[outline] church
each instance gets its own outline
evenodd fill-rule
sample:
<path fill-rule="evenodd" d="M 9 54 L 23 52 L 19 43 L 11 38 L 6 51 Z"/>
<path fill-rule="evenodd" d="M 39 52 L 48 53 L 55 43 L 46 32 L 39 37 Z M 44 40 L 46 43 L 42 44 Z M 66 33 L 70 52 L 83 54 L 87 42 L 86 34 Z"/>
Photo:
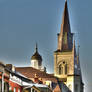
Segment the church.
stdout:
<path fill-rule="evenodd" d="M 63 14 L 61 27 L 60 34 L 59 32 L 57 36 L 58 40 L 57 48 L 54 52 L 54 72 L 53 76 L 52 74 L 47 74 L 46 72 L 46 68 L 42 68 L 42 58 L 38 51 L 37 43 L 36 46 L 35 52 L 31 58 L 31 68 L 30 66 L 28 67 L 16 67 L 16 71 L 20 72 L 21 73 L 30 79 L 33 79 L 36 74 L 36 77 L 41 78 L 41 80 L 43 80 L 43 82 L 49 81 L 53 81 L 55 82 L 57 81 L 56 78 L 58 78 L 58 81 L 61 81 L 72 91 L 70 92 L 83 92 L 84 86 L 82 79 L 81 69 L 80 64 L 79 56 L 79 52 L 77 53 L 75 44 L 75 40 L 73 38 L 73 32 L 72 34 L 70 24 L 69 17 L 67 1 L 65 1 L 64 11 Z"/>
<path fill-rule="evenodd" d="M 16 92 L 22 92 L 22 88 L 24 88 L 19 84 L 18 86 L 18 83 L 15 83 L 17 79 L 20 82 L 25 80 L 27 82 L 31 80 L 32 80 L 31 83 L 35 83 L 35 85 L 43 85 L 49 89 L 49 91 L 37 91 L 38 89 L 40 89 L 33 85 L 33 88 L 37 89 L 36 91 L 23 91 L 26 92 L 84 92 L 84 85 L 83 83 L 81 69 L 79 55 L 79 51 L 76 51 L 76 46 L 75 41 L 73 36 L 74 36 L 72 32 L 71 33 L 71 28 L 69 18 L 69 14 L 68 9 L 67 0 L 65 2 L 63 15 L 62 20 L 61 26 L 60 33 L 57 34 L 57 49 L 53 52 L 54 58 L 54 73 L 52 74 L 48 74 L 46 70 L 46 67 L 43 67 L 42 63 L 43 61 L 42 57 L 39 52 L 37 44 L 36 43 L 35 51 L 31 58 L 30 62 L 31 64 L 29 66 L 25 67 L 17 67 L 10 64 L 6 65 L 9 66 L 6 68 L 7 70 L 11 75 L 10 77 L 11 81 L 10 82 L 8 77 L 8 82 L 6 81 L 10 86 L 10 88 L 14 90 L 18 87 L 17 91 L 13 91 Z M 27 89 L 31 89 L 30 87 Z M 10 67 L 10 71 L 9 69 Z M 1 76 L 0 78 L 2 78 Z M 7 86 L 6 88 L 8 88 Z M 8 92 L 7 90 L 6 92 Z"/>
<path fill-rule="evenodd" d="M 83 87 L 84 83 L 83 85 L 81 70 L 79 56 L 79 50 L 78 53 L 76 53 L 75 40 L 73 40 L 73 33 L 71 33 L 71 31 L 69 19 L 68 9 L 67 5 L 67 1 L 66 0 L 65 4 L 63 16 L 62 21 L 60 33 L 58 33 L 58 45 L 57 49 L 54 53 L 54 76 L 56 76 L 66 84 L 69 89 L 71 89 L 72 92 L 83 92 Z"/>

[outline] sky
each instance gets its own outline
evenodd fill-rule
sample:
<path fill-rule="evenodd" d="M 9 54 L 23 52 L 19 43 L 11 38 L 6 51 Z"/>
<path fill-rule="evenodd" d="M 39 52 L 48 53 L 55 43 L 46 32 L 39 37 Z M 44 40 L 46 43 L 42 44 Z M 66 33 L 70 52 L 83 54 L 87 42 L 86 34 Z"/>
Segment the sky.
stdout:
<path fill-rule="evenodd" d="M 60 31 L 60 27 L 62 20 L 62 16 L 64 8 L 64 4 L 65 0 L 0 0 L 0 61 L 4 62 L 5 64 L 10 63 L 14 65 L 15 66 L 30 66 L 30 60 L 35 50 L 35 45 L 37 41 L 38 45 L 38 48 L 39 52 L 43 59 L 43 66 L 46 66 L 49 73 L 53 73 L 53 69 L 54 63 L 53 53 L 57 48 L 57 33 L 61 32 Z M 92 88 L 92 47 L 91 49 L 92 45 L 92 18 L 91 20 L 92 14 L 92 0 L 67 0 L 68 2 L 68 7 L 70 19 L 71 29 L 72 32 L 75 33 L 76 45 L 76 49 L 77 47 L 78 41 L 80 45 L 80 57 L 81 67 L 83 79 L 85 91 L 83 92 L 91 92 Z"/>

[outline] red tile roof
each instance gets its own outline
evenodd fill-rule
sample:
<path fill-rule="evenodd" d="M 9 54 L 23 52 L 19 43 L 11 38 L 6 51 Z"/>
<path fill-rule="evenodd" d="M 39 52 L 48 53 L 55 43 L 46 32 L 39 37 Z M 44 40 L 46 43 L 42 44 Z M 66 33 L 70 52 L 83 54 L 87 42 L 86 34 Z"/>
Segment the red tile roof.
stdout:
<path fill-rule="evenodd" d="M 49 74 L 45 72 L 39 70 L 31 67 L 17 67 L 14 69 L 18 72 L 19 72 L 28 78 L 32 79 L 30 78 L 35 78 L 35 74 L 39 77 L 37 78 L 42 78 L 47 79 L 53 81 L 57 81 L 56 77 L 55 77 L 51 74 Z"/>

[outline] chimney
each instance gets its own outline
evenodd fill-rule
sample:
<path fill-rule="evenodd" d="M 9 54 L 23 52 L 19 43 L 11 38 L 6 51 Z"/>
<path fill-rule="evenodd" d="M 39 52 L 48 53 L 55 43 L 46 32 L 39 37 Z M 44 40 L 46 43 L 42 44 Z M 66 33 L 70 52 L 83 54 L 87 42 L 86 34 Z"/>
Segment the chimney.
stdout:
<path fill-rule="evenodd" d="M 10 70 L 14 72 L 15 72 L 15 66 L 14 66 L 11 64 L 6 64 L 6 67 Z"/>
<path fill-rule="evenodd" d="M 10 70 L 12 70 L 12 64 L 6 64 L 6 67 Z"/>
<path fill-rule="evenodd" d="M 35 74 L 34 81 L 35 83 L 39 83 L 39 80 L 37 74 Z"/>

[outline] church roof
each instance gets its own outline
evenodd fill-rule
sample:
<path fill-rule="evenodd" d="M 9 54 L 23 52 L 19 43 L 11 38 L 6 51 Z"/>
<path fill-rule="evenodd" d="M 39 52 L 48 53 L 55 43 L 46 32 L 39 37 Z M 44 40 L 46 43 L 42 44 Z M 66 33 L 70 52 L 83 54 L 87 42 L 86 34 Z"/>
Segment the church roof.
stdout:
<path fill-rule="evenodd" d="M 56 82 L 57 80 L 58 79 L 51 74 L 49 74 L 43 71 L 41 71 L 32 67 L 17 67 L 14 69 L 18 72 L 19 72 L 28 78 L 31 79 L 31 78 L 35 78 L 35 74 L 36 74 L 38 78 L 47 78 L 49 80 Z"/>
<path fill-rule="evenodd" d="M 62 20 L 60 33 L 58 35 L 58 51 L 63 51 L 72 50 L 72 38 L 73 34 L 71 32 L 70 25 L 69 16 L 68 12 L 67 1 L 65 3 L 63 15 Z"/>
<path fill-rule="evenodd" d="M 61 28 L 62 26 L 61 31 L 61 32 L 66 31 L 66 32 L 70 31 L 70 26 L 69 15 L 68 11 L 67 0 L 65 3 L 64 10 L 63 14 Z"/>
<path fill-rule="evenodd" d="M 36 43 L 36 50 L 32 57 L 31 56 L 31 60 L 37 60 L 42 61 L 42 58 L 38 51 L 38 48 Z"/>
<path fill-rule="evenodd" d="M 42 61 L 42 59 L 41 55 L 37 52 L 35 52 L 31 58 L 31 60 L 37 60 Z"/>

